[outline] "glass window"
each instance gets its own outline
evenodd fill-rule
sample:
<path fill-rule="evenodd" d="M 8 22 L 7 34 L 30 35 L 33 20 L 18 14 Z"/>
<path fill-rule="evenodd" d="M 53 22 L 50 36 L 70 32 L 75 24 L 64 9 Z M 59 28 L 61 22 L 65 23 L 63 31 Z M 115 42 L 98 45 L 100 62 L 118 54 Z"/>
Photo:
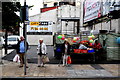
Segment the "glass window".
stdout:
<path fill-rule="evenodd" d="M 17 38 L 8 38 L 8 41 L 17 41 Z"/>
<path fill-rule="evenodd" d="M 58 3 L 56 2 L 55 1 L 54 6 L 58 6 Z"/>
<path fill-rule="evenodd" d="M 48 7 L 47 6 L 47 4 L 44 4 L 44 8 Z"/>

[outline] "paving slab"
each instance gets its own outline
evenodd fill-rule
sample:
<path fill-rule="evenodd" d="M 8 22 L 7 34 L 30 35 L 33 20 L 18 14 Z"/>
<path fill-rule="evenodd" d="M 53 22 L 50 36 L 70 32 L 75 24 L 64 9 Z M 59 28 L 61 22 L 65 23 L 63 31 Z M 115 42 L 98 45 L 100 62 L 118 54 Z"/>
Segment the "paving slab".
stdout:
<path fill-rule="evenodd" d="M 120 64 L 100 64 L 100 66 L 102 66 L 105 70 L 109 72 L 113 75 L 116 76 L 120 76 L 119 74 L 120 72 Z"/>
<path fill-rule="evenodd" d="M 0 66 L 0 67 L 2 71 L 1 76 L 4 77 L 37 77 L 44 78 L 42 77 L 47 78 L 49 77 L 54 78 L 84 78 L 99 77 L 119 77 L 118 75 L 112 74 L 116 72 L 114 71 L 119 72 L 117 71 L 118 69 L 118 65 L 114 64 L 99 64 L 100 66 L 104 68 L 105 69 L 96 69 L 91 66 L 91 64 L 79 65 L 71 64 L 71 65 L 67 67 L 59 66 L 56 64 L 46 64 L 45 67 L 37 67 L 37 64 L 28 64 L 29 69 L 28 67 L 27 70 L 27 75 L 24 75 L 24 67 L 20 68 L 18 67 L 19 65 L 19 63 L 11 62 L 7 61 L 3 61 L 6 63 Z M 111 67 L 113 66 L 114 68 Z"/>

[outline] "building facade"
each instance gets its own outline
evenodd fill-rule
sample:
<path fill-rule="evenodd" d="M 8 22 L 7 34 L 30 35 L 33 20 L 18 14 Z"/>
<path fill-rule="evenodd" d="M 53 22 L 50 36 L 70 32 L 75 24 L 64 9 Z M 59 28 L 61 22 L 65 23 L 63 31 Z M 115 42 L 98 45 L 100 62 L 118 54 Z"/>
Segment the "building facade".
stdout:
<path fill-rule="evenodd" d="M 78 1 L 76 0 L 60 0 L 54 1 L 56 0 L 52 0 L 48 1 L 50 0 L 46 1 L 46 0 L 44 1 L 44 5 L 48 5 L 46 6 L 48 7 L 44 6 L 45 8 L 54 6 L 55 7 L 57 6 L 56 10 L 55 8 L 56 12 L 51 13 L 54 14 L 55 14 L 57 15 L 51 18 L 56 18 L 56 22 L 55 20 L 56 26 L 56 30 L 55 28 L 56 33 L 67 34 L 72 34 L 79 33 L 80 19 L 80 3 L 75 1 Z M 50 11 L 45 13 L 49 13 L 48 14 L 52 12 L 53 11 Z"/>
<path fill-rule="evenodd" d="M 85 0 L 83 4 L 83 11 L 84 9 L 83 14 L 84 12 L 83 18 L 84 16 L 83 21 L 84 26 L 83 24 L 83 26 L 85 30 L 98 30 L 96 31 L 103 30 L 107 30 L 108 32 L 112 32 L 111 31 L 115 33 L 119 33 L 120 29 L 119 27 L 120 25 L 119 23 L 120 19 L 119 20 L 120 16 L 119 15 L 120 9 L 119 4 L 120 6 L 120 1 L 116 0 L 113 1 L 109 0 L 111 1 L 105 0 L 98 0 L 90 2 L 90 0 Z M 92 4 L 87 4 L 90 3 Z M 119 6 L 116 6 L 117 5 Z"/>
<path fill-rule="evenodd" d="M 120 49 L 119 45 L 116 40 L 117 40 L 118 37 L 120 37 L 120 1 L 118 0 L 97 0 L 93 1 L 89 0 L 84 0 L 83 5 L 83 21 L 82 19 L 83 23 L 83 28 L 82 33 L 87 33 L 88 31 L 90 32 L 92 30 L 99 32 L 98 38 L 99 42 L 103 45 L 102 46 L 107 53 L 106 54 L 107 60 L 119 60 L 119 55 Z"/>

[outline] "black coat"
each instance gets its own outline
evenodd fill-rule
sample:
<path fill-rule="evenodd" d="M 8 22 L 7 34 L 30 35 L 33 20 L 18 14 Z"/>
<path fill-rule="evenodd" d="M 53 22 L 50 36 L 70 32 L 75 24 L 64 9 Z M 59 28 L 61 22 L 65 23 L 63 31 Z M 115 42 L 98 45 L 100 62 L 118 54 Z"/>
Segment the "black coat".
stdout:
<path fill-rule="evenodd" d="M 20 53 L 20 45 L 21 41 L 20 40 L 17 44 L 16 49 L 17 53 Z M 28 45 L 29 47 L 28 42 L 26 42 L 27 47 L 26 45 L 26 52 L 28 49 Z"/>
<path fill-rule="evenodd" d="M 65 51 L 65 43 L 63 43 L 62 46 L 62 52 L 64 55 Z M 70 48 L 71 48 L 70 44 L 68 44 L 67 55 L 70 55 Z"/>

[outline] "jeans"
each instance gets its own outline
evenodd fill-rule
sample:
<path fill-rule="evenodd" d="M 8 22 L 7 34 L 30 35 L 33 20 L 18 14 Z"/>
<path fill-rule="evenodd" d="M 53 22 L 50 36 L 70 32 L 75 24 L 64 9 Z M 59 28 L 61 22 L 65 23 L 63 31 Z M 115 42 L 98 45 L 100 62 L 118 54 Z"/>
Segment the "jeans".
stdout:
<path fill-rule="evenodd" d="M 66 65 L 67 65 L 67 60 L 68 56 L 69 55 L 65 54 L 63 56 L 63 66 Z"/>

